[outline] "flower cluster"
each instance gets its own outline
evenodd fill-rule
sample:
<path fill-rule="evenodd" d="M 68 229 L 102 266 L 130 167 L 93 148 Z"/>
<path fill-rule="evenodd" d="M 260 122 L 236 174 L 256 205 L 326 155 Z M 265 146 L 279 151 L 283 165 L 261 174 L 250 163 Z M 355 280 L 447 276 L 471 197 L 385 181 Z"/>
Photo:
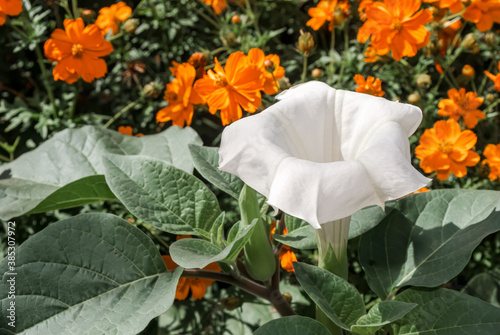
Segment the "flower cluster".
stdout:
<path fill-rule="evenodd" d="M 265 55 L 261 49 L 254 48 L 249 51 L 248 55 L 238 51 L 231 54 L 228 58 L 224 68 L 215 57 L 215 67 L 204 73 L 202 78 L 194 81 L 206 62 L 201 53 L 194 54 L 188 62 L 183 64 L 175 63 L 171 71 L 176 78 L 166 86 L 164 99 L 168 102 L 168 106 L 161 109 L 157 114 L 157 122 L 164 122 L 172 120 L 174 125 L 182 126 L 191 124 L 194 104 L 206 104 L 210 113 L 214 114 L 219 110 L 222 124 L 226 125 L 241 118 L 244 110 L 250 113 L 255 113 L 261 104 L 261 91 L 267 94 L 274 94 L 278 92 L 279 86 L 278 80 L 284 76 L 284 69 L 280 65 L 280 58 L 276 55 Z M 197 63 L 198 71 L 189 63 Z"/>

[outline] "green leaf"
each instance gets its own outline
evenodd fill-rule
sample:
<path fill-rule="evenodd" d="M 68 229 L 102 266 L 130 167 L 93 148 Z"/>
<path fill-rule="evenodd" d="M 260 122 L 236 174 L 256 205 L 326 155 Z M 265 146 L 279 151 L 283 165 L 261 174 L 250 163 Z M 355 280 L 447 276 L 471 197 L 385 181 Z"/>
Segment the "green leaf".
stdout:
<path fill-rule="evenodd" d="M 126 155 L 142 155 L 156 158 L 174 165 L 179 168 L 191 173 L 193 166 L 187 148 L 188 143 L 201 143 L 199 136 L 190 128 L 169 127 L 166 131 L 159 134 L 140 137 L 134 137 L 121 134 L 117 132 L 93 126 L 86 126 L 79 129 L 67 129 L 55 135 L 32 151 L 22 155 L 11 163 L 0 166 L 0 218 L 6 220 L 29 212 L 51 194 L 56 197 L 61 196 L 54 192 L 70 183 L 89 176 L 100 175 L 104 173 L 101 157 L 111 154 Z M 82 194 L 67 192 L 63 193 L 76 199 L 67 198 L 60 208 L 64 208 L 72 201 L 81 206 L 81 201 L 88 193 L 89 189 L 82 189 L 81 184 L 77 190 L 86 192 Z M 55 209 L 56 203 L 51 203 L 51 209 Z"/>
<path fill-rule="evenodd" d="M 209 264 L 215 262 L 233 262 L 243 248 L 245 244 L 251 236 L 253 229 L 258 221 L 254 220 L 251 224 L 242 228 L 234 240 L 223 249 L 220 247 L 210 242 L 200 239 L 182 239 L 175 242 L 171 245 L 169 251 L 173 261 L 180 266 L 187 268 L 203 268 Z"/>
<path fill-rule="evenodd" d="M 351 326 L 351 332 L 363 335 L 369 335 L 373 334 L 384 326 L 401 318 L 418 305 L 414 303 L 407 303 L 393 300 L 391 301 L 383 301 L 376 304 L 371 308 L 367 315 L 361 316 L 357 321 L 355 325 Z"/>
<path fill-rule="evenodd" d="M 462 291 L 462 292 L 479 298 L 497 307 L 500 307 L 500 271 L 492 271 L 490 272 L 486 272 L 475 275 L 467 284 L 465 288 Z"/>
<path fill-rule="evenodd" d="M 436 290 L 420 289 L 410 289 L 406 290 L 397 296 L 395 300 L 410 303 L 416 303 L 419 305 L 402 318 L 391 325 L 394 335 L 416 335 L 420 334 L 424 335 L 459 335 L 482 334 L 498 334 L 500 327 L 500 309 L 489 304 L 479 299 L 451 290 L 441 288 Z"/>
<path fill-rule="evenodd" d="M 303 263 L 294 262 L 294 268 L 297 279 L 304 290 L 324 313 L 338 326 L 346 330 L 348 330 L 361 316 L 365 315 L 365 306 L 362 297 L 355 287 L 340 277 L 324 269 Z"/>
<path fill-rule="evenodd" d="M 369 285 L 380 298 L 385 299 L 394 289 L 408 285 L 434 287 L 442 284 L 456 276 L 466 265 L 474 249 L 486 235 L 500 230 L 500 193 L 492 191 L 452 190 L 437 190 L 409 196 L 398 201 L 390 213 L 377 226 L 361 236 L 360 245 L 360 262 L 366 273 Z"/>
<path fill-rule="evenodd" d="M 274 234 L 273 239 L 284 244 L 297 249 L 313 249 L 317 248 L 317 243 L 314 228 L 308 224 L 309 225 L 294 230 L 286 235 Z"/>
<path fill-rule="evenodd" d="M 387 216 L 390 212 L 395 204 L 396 202 L 392 201 L 385 204 L 385 210 L 378 206 L 373 206 L 367 207 L 358 211 L 352 215 L 350 223 L 349 234 L 349 239 L 357 237 L 363 234 L 379 224 L 381 220 Z"/>
<path fill-rule="evenodd" d="M 70 183 L 58 189 L 43 200 L 27 214 L 36 213 L 40 213 L 52 210 L 63 209 L 80 206 L 98 201 L 107 200 L 116 200 L 116 198 L 109 188 L 105 180 L 104 175 L 95 175 L 91 176 L 85 177 Z"/>
<path fill-rule="evenodd" d="M 216 197 L 203 182 L 191 175 L 164 162 L 145 157 L 131 157 L 111 155 L 104 159 L 106 181 L 115 195 L 127 208 L 133 214 L 143 221 L 161 230 L 176 234 L 201 235 L 210 240 L 209 233 L 214 222 L 221 213 Z"/>
<path fill-rule="evenodd" d="M 237 200 L 244 184 L 237 176 L 222 171 L 218 169 L 219 159 L 218 148 L 206 147 L 195 145 L 189 145 L 189 149 L 191 153 L 192 159 L 195 167 L 204 178 L 218 188 Z"/>
<path fill-rule="evenodd" d="M 107 214 L 82 214 L 75 217 L 52 224 L 39 233 L 31 237 L 16 250 L 16 269 L 10 270 L 7 257 L 0 264 L 0 270 L 3 275 L 0 284 L 1 308 L 5 311 L 12 300 L 8 298 L 7 279 L 13 276 L 8 273 L 15 271 L 16 291 L 15 303 L 16 309 L 16 326 L 15 331 L 7 325 L 8 319 L 3 316 L 0 322 L 0 334 L 135 334 L 142 330 L 153 318 L 166 311 L 173 304 L 177 282 L 183 269 L 167 272 L 165 265 L 156 247 L 148 237 L 134 226 L 115 216 Z"/>
<path fill-rule="evenodd" d="M 331 335 L 330 331 L 323 325 L 319 322 L 311 318 L 299 316 L 289 316 L 273 320 L 263 325 L 254 332 L 254 335 Z"/>

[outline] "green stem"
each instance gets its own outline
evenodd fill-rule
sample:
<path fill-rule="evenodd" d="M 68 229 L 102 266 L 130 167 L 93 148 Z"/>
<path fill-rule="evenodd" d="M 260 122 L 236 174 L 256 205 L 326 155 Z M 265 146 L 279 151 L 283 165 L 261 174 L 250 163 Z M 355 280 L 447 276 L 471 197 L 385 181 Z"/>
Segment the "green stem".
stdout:
<path fill-rule="evenodd" d="M 330 58 L 329 75 L 329 82 L 332 83 L 333 81 L 333 77 L 335 70 L 335 61 L 334 57 L 335 45 L 335 29 L 336 28 L 332 27 L 331 36 L 330 47 L 329 54 Z"/>
<path fill-rule="evenodd" d="M 483 112 L 486 114 L 488 113 L 495 107 L 499 104 L 500 104 L 500 99 L 497 99 L 494 103 L 490 104 Z"/>
<path fill-rule="evenodd" d="M 210 23 L 215 27 L 218 29 L 221 29 L 221 26 L 214 20 L 204 13 L 199 10 L 194 6 L 190 6 L 190 10 L 191 9 L 199 15 L 203 17 L 206 21 Z"/>
<path fill-rule="evenodd" d="M 305 82 L 307 73 L 308 57 L 308 55 L 304 53 L 303 56 L 303 68 L 301 78 L 301 82 Z"/>
<path fill-rule="evenodd" d="M 78 2 L 77 0 L 72 0 L 73 14 L 74 19 L 77 19 L 79 17 Z"/>
<path fill-rule="evenodd" d="M 130 103 L 121 109 L 118 113 L 113 116 L 113 118 L 108 121 L 108 122 L 102 127 L 107 128 L 115 121 L 125 113 L 132 108 L 138 103 L 141 101 L 141 98 L 138 99 Z"/>
<path fill-rule="evenodd" d="M 248 278 L 241 276 L 234 277 L 230 275 L 218 272 L 205 270 L 193 269 L 184 269 L 184 270 L 181 276 L 189 278 L 203 278 L 210 279 L 230 284 L 256 296 L 260 297 L 269 301 L 280 314 L 280 315 L 285 316 L 295 315 L 294 311 L 282 296 L 278 289 L 272 287 L 268 287 L 257 283 Z"/>
<path fill-rule="evenodd" d="M 346 65 L 347 61 L 347 56 L 349 47 L 348 30 L 348 22 L 349 24 L 348 20 L 345 24 L 344 29 L 344 47 L 343 58 L 342 62 L 339 76 L 337 80 L 337 84 L 338 84 L 342 87 L 342 80 Z"/>
<path fill-rule="evenodd" d="M 250 3 L 250 0 L 246 0 L 245 2 L 248 15 L 251 19 L 257 34 L 259 38 L 262 36 L 260 30 L 260 28 L 258 22 L 258 14 L 255 14 Z"/>
<path fill-rule="evenodd" d="M 40 69 L 42 73 L 43 82 L 47 92 L 49 99 L 50 102 L 53 107 L 53 114 L 55 119 L 59 118 L 58 117 L 57 112 L 58 108 L 57 107 L 52 89 L 48 80 L 48 74 L 44 64 L 44 59 L 38 44 L 35 47 L 35 52 Z"/>
<path fill-rule="evenodd" d="M 82 81 L 78 80 L 75 86 L 74 91 L 74 95 L 68 114 L 68 120 L 72 120 L 75 112 L 78 98 L 81 87 L 81 82 Z"/>

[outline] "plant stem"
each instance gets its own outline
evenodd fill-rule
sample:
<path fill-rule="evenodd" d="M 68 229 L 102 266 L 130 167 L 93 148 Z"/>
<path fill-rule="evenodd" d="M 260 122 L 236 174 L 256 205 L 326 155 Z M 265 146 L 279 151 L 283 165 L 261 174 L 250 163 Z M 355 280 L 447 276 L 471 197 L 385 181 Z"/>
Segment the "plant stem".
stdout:
<path fill-rule="evenodd" d="M 76 0 L 72 0 L 73 14 L 74 19 L 77 19 L 79 16 L 78 5 L 78 1 Z"/>
<path fill-rule="evenodd" d="M 35 47 L 35 52 L 40 69 L 42 73 L 43 82 L 47 92 L 49 99 L 50 102 L 53 107 L 53 114 L 55 119 L 59 118 L 58 117 L 57 112 L 58 109 L 56 105 L 54 95 L 51 87 L 48 80 L 48 76 L 47 71 L 44 64 L 44 59 L 38 44 Z"/>
<path fill-rule="evenodd" d="M 113 118 L 108 121 L 108 122 L 102 127 L 107 128 L 115 121 L 125 113 L 133 107 L 138 103 L 140 102 L 141 98 L 138 99 L 130 103 L 121 109 L 118 113 L 113 116 Z"/>
<path fill-rule="evenodd" d="M 307 73 L 308 57 L 308 55 L 304 53 L 303 56 L 303 68 L 301 78 L 301 82 L 305 82 Z"/>
<path fill-rule="evenodd" d="M 331 36 L 330 47 L 329 54 L 330 58 L 329 75 L 330 75 L 329 82 L 332 83 L 333 81 L 333 77 L 335 70 L 335 61 L 334 57 L 335 41 L 335 29 L 336 28 L 332 27 Z"/>
<path fill-rule="evenodd" d="M 191 278 L 203 278 L 210 279 L 230 284 L 240 288 L 247 292 L 255 295 L 269 301 L 280 314 L 280 315 L 285 316 L 295 315 L 295 313 L 288 303 L 284 299 L 279 290 L 272 286 L 270 287 L 265 286 L 253 281 L 248 278 L 242 276 L 234 277 L 227 274 L 212 271 L 197 269 L 185 269 L 181 276 Z"/>
<path fill-rule="evenodd" d="M 345 24 L 344 29 L 344 47 L 343 58 L 342 62 L 339 76 L 336 82 L 337 84 L 342 85 L 342 79 L 345 69 L 347 61 L 347 56 L 349 47 L 348 30 L 348 25 L 349 21 L 348 20 Z"/>
<path fill-rule="evenodd" d="M 81 82 L 79 79 L 76 83 L 74 90 L 74 95 L 68 114 L 68 120 L 72 120 L 75 112 L 78 98 L 81 86 Z"/>

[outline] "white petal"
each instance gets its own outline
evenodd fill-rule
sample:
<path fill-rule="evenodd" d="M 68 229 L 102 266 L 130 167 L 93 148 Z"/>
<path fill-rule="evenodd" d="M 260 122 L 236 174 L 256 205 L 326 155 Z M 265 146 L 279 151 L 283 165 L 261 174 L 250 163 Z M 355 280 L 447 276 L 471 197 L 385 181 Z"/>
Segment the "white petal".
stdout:
<path fill-rule="evenodd" d="M 321 82 L 309 82 L 295 87 L 279 95 L 280 101 L 257 115 L 244 118 L 224 129 L 220 151 L 220 169 L 237 175 L 246 183 L 268 198 L 270 204 L 307 221 L 318 229 L 320 224 L 345 217 L 368 205 L 383 205 L 385 200 L 398 198 L 426 185 L 428 181 L 410 165 L 408 136 L 416 130 L 422 118 L 421 110 L 414 106 L 389 101 L 385 99 L 358 93 L 336 90 Z"/>

